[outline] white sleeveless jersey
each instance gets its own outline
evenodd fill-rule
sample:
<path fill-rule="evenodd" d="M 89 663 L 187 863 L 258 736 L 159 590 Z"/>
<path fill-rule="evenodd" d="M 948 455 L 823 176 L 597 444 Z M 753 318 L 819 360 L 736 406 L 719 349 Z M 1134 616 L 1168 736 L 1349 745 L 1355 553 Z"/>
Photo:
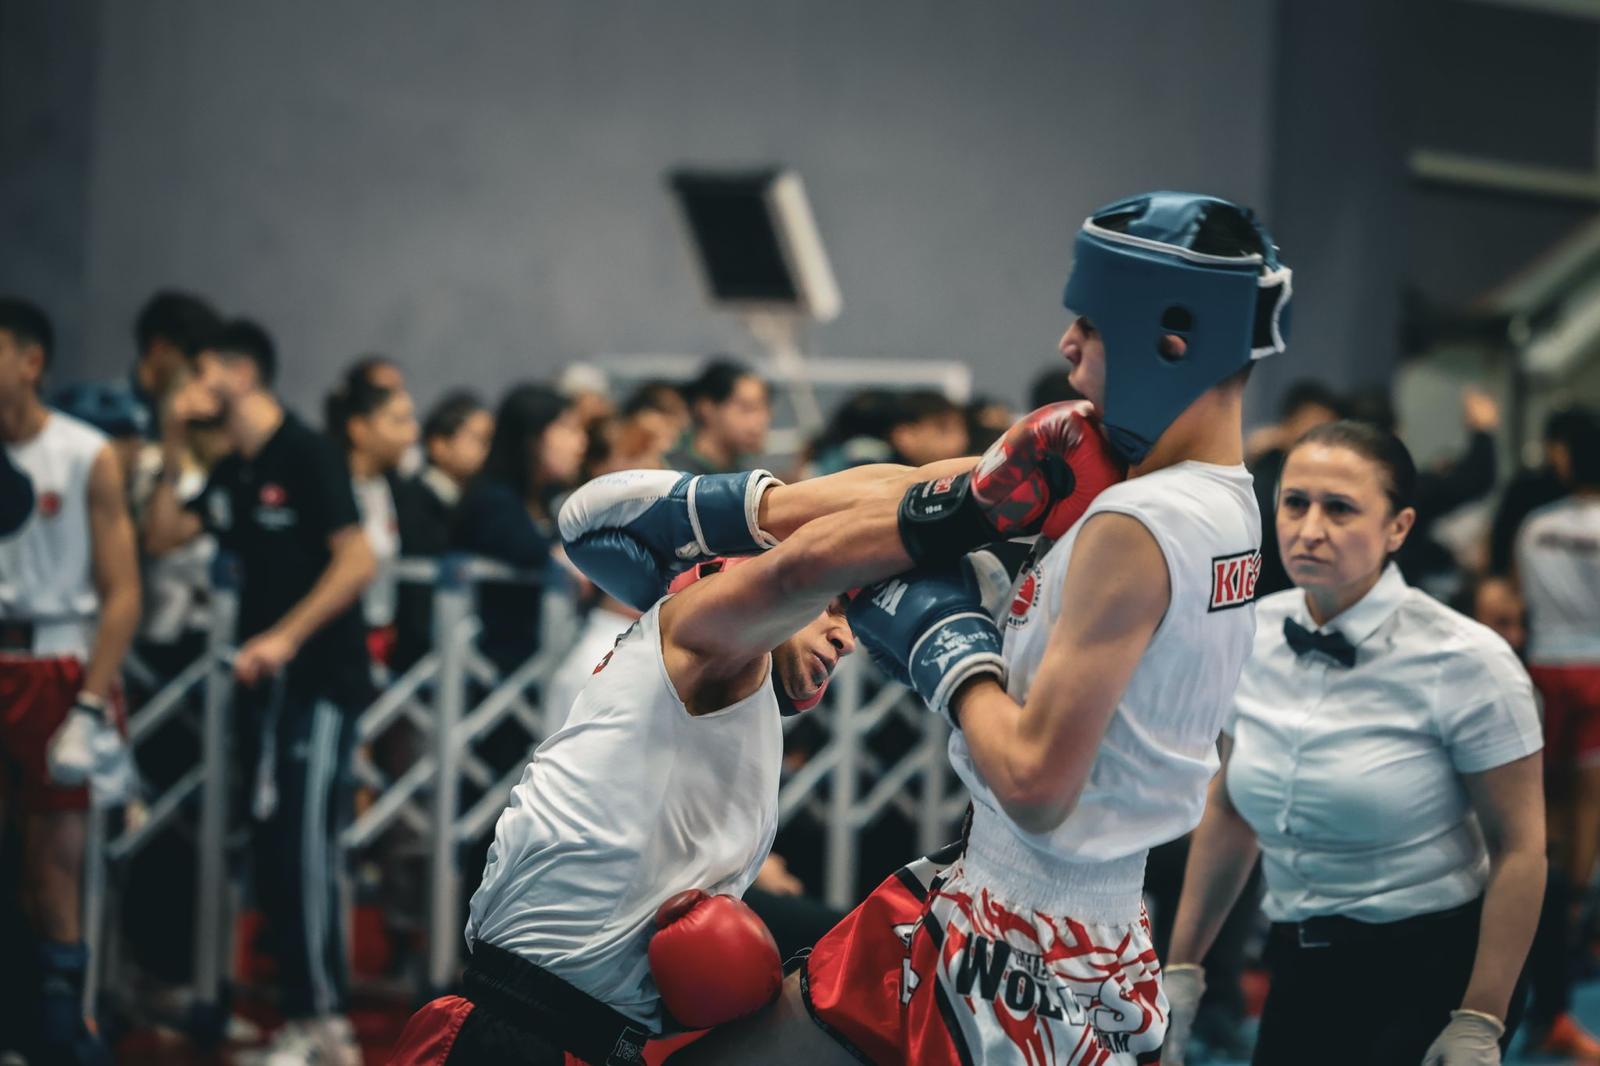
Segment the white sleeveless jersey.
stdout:
<path fill-rule="evenodd" d="M 1517 570 L 1529 614 L 1528 662 L 1544 666 L 1600 666 L 1600 498 L 1569 496 L 1537 510 L 1524 521 L 1515 543 Z"/>
<path fill-rule="evenodd" d="M 4 445 L 10 461 L 31 479 L 35 498 L 34 510 L 16 532 L 0 539 L 0 616 L 34 621 L 34 656 L 87 658 L 94 633 L 99 602 L 92 576 L 92 541 L 87 496 L 93 461 L 108 442 L 103 433 L 72 417 L 51 409 L 42 430 L 29 441 Z"/>
<path fill-rule="evenodd" d="M 496 827 L 481 886 L 471 900 L 466 939 L 486 941 L 532 962 L 657 1032 L 663 1017 L 646 954 L 655 911 L 668 897 L 688 888 L 742 897 L 768 854 L 775 832 L 782 745 L 781 718 L 772 686 L 765 682 L 747 698 L 718 712 L 690 717 L 668 679 L 660 644 L 658 603 L 621 637 L 576 700 L 564 725 L 537 748 Z"/>
<path fill-rule="evenodd" d="M 1147 849 L 1179 837 L 1199 823 L 1208 784 L 1218 767 L 1215 745 L 1254 637 L 1254 587 L 1260 564 L 1260 519 L 1249 474 L 1244 467 L 1185 462 L 1110 487 L 1095 499 L 1081 520 L 1022 576 L 1004 624 L 1009 693 L 1020 703 L 1026 699 L 1059 614 L 1063 585 L 1075 541 L 1089 517 L 1109 511 L 1134 516 L 1154 535 L 1167 564 L 1171 594 L 1168 608 L 1115 710 L 1075 809 L 1061 825 L 1044 834 L 1027 832 L 1007 818 L 975 766 L 960 730 L 952 734 L 949 757 L 976 802 L 973 844 L 981 831 L 1015 836 L 1003 842 L 1007 853 L 1081 865 L 1106 864 L 1099 886 L 1138 894 Z"/>

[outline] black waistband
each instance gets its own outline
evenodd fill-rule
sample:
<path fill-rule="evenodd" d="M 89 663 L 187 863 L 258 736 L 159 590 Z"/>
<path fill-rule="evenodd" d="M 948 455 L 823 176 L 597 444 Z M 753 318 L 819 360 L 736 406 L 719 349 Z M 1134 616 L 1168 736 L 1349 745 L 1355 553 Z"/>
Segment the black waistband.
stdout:
<path fill-rule="evenodd" d="M 1306 949 L 1334 947 L 1350 944 L 1366 944 L 1379 941 L 1391 941 L 1398 937 L 1435 934 L 1453 922 L 1474 926 L 1481 911 L 1482 901 L 1480 897 L 1457 907 L 1387 923 L 1369 923 L 1338 915 L 1312 917 L 1299 922 L 1272 923 L 1272 936 Z"/>
<path fill-rule="evenodd" d="M 503 949 L 479 941 L 474 943 L 464 974 L 463 995 L 477 1006 L 596 1066 L 633 1066 L 644 1062 L 643 1047 L 651 1034 L 646 1028 L 538 966 Z"/>

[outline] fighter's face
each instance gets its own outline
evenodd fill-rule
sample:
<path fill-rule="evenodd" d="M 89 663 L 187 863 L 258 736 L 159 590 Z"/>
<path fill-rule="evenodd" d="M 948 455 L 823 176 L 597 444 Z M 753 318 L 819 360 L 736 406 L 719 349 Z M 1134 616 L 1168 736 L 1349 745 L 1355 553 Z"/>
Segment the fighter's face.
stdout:
<path fill-rule="evenodd" d="M 1105 376 L 1105 351 L 1102 337 L 1087 317 L 1077 316 L 1063 335 L 1057 347 L 1070 366 L 1069 382 L 1100 411 L 1104 412 Z"/>
<path fill-rule="evenodd" d="M 1414 522 L 1415 512 L 1410 507 L 1394 512 L 1386 493 L 1381 468 L 1364 456 L 1346 447 L 1311 443 L 1293 449 L 1284 464 L 1277 501 L 1276 526 L 1283 563 L 1290 578 L 1298 587 L 1334 590 L 1358 586 L 1382 568 L 1389 554 L 1399 549 Z"/>
<path fill-rule="evenodd" d="M 815 695 L 827 683 L 840 659 L 854 651 L 855 641 L 846 616 L 847 603 L 844 596 L 837 597 L 818 617 L 773 651 L 773 666 L 789 697 L 799 703 Z"/>

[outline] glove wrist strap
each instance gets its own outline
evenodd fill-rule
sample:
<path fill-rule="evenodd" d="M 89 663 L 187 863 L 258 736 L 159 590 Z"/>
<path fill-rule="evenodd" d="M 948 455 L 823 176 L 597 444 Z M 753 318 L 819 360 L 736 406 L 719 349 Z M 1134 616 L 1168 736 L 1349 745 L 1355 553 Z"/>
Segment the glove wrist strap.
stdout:
<path fill-rule="evenodd" d="M 76 705 L 92 713 L 101 718 L 106 718 L 108 707 L 107 701 L 103 697 L 90 693 L 80 691 L 74 701 Z"/>
<path fill-rule="evenodd" d="M 917 566 L 934 566 L 951 561 L 978 547 L 997 539 L 997 534 L 986 518 L 971 491 L 971 476 L 965 473 L 952 478 L 943 478 L 913 485 L 902 498 L 897 517 L 897 524 L 902 544 Z"/>

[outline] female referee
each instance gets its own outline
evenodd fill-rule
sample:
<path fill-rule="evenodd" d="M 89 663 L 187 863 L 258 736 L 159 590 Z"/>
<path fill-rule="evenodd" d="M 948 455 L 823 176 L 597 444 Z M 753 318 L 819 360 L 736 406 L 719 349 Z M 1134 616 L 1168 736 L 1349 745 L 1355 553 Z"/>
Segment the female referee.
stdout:
<path fill-rule="evenodd" d="M 1373 426 L 1349 421 L 1325 424 L 1302 436 L 1285 459 L 1275 524 L 1287 572 L 1296 586 L 1260 601 L 1254 651 L 1238 684 L 1235 719 L 1222 740 L 1222 769 L 1211 785 L 1206 813 L 1194 836 L 1165 975 L 1173 1012 L 1162 1063 L 1183 1065 L 1185 1039 L 1204 985 L 1200 961 L 1261 853 L 1265 875 L 1271 980 L 1253 1063 L 1479 1066 L 1499 1063 L 1521 1010 L 1519 978 L 1538 919 L 1545 877 L 1540 724 L 1529 679 L 1510 648 L 1494 633 L 1408 586 L 1389 560 L 1412 528 L 1415 467 L 1403 443 Z"/>

